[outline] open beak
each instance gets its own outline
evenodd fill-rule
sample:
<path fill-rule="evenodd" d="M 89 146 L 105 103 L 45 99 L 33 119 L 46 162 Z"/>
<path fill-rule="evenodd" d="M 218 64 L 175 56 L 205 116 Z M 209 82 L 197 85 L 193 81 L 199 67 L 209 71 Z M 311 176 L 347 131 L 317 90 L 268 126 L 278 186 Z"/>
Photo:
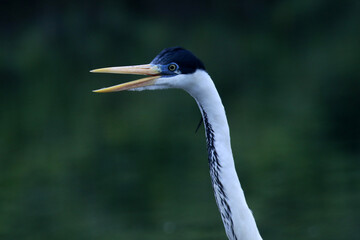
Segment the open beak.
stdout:
<path fill-rule="evenodd" d="M 120 67 L 116 67 L 102 68 L 89 71 L 95 73 L 102 73 L 125 74 L 147 75 L 150 76 L 138 80 L 132 81 L 117 85 L 96 90 L 92 91 L 94 92 L 103 93 L 120 91 L 133 89 L 135 88 L 153 85 L 156 79 L 160 78 L 160 73 L 159 68 L 155 65 L 147 64 L 142 65 Z"/>

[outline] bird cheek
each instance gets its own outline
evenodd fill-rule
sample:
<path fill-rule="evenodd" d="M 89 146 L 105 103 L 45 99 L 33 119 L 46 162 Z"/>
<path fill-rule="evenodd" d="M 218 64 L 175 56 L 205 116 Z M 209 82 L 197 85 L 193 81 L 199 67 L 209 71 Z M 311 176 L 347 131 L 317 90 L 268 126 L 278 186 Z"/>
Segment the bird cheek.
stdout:
<path fill-rule="evenodd" d="M 166 77 L 162 77 L 162 78 L 157 79 L 155 83 L 155 85 L 162 87 L 171 88 L 172 86 L 170 78 Z"/>

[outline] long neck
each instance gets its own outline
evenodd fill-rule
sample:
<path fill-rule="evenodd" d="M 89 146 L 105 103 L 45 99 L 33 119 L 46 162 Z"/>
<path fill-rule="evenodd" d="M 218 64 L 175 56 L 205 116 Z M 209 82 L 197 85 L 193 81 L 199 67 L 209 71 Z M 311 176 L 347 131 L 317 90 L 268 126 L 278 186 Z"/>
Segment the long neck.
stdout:
<path fill-rule="evenodd" d="M 211 179 L 215 197 L 227 235 L 230 240 L 255 240 L 262 239 L 257 228 L 254 218 L 246 202 L 245 197 L 238 178 L 235 167 L 231 148 L 229 128 L 224 108 L 219 95 L 213 82 L 208 74 L 203 71 L 195 73 L 197 84 L 185 90 L 193 96 L 198 104 L 203 118 L 206 134 L 210 172 Z"/>

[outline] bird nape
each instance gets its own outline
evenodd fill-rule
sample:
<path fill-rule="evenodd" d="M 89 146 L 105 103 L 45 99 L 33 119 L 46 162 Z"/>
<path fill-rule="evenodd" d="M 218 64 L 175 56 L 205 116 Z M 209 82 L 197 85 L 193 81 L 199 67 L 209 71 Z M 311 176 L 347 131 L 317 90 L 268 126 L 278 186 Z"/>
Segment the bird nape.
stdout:
<path fill-rule="evenodd" d="M 215 86 L 212 80 L 206 71 L 202 62 L 189 51 L 179 47 L 173 47 L 171 48 L 166 48 L 157 55 L 150 64 L 132 66 L 104 68 L 92 70 L 91 72 L 98 73 L 132 74 L 143 75 L 147 75 L 147 77 L 137 80 L 93 91 L 102 93 L 128 90 L 132 90 L 136 91 L 175 88 L 183 89 L 193 97 L 197 103 L 201 112 L 204 125 L 208 152 L 208 158 L 211 180 L 217 205 L 218 206 L 228 239 L 233 240 L 255 240 L 262 239 L 257 228 L 256 223 L 251 211 L 248 206 L 236 172 L 231 148 L 229 128 L 223 104 Z"/>

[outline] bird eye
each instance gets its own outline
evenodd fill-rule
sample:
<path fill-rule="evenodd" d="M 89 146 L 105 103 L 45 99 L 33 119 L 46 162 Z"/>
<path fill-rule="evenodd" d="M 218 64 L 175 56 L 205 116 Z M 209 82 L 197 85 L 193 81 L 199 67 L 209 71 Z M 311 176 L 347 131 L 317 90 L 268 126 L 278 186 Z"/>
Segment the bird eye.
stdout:
<path fill-rule="evenodd" d="M 173 72 L 174 71 L 178 68 L 177 67 L 175 64 L 170 64 L 168 67 L 169 70 Z"/>

